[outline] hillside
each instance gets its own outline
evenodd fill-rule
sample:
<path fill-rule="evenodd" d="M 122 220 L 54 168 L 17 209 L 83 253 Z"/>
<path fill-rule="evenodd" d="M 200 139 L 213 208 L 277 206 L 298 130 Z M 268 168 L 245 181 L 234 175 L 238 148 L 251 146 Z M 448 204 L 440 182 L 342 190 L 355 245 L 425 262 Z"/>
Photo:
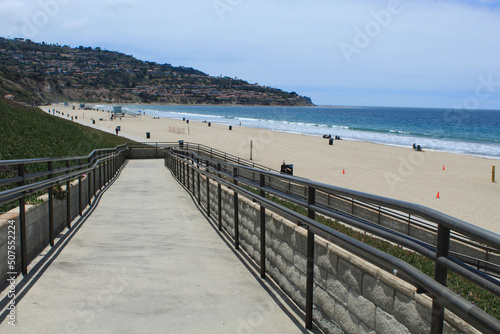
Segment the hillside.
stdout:
<path fill-rule="evenodd" d="M 61 118 L 51 116 L 37 108 L 28 107 L 0 97 L 0 145 L 0 160 L 32 159 L 50 157 L 86 156 L 98 148 L 113 148 L 129 141 L 124 138 L 83 126 Z M 10 166 L 0 166 L 0 179 L 17 176 L 17 168 Z M 26 172 L 32 174 L 47 170 L 47 163 L 38 163 L 26 165 Z M 13 202 L 7 205 L 0 206 L 0 215 L 17 206 L 17 202 Z M 37 197 L 44 193 L 34 193 L 27 197 L 28 203 L 37 203 Z M 0 191 L 12 188 L 13 186 L 0 185 Z M 52 166 L 56 169 L 64 166 L 60 163 L 56 163 Z"/>
<path fill-rule="evenodd" d="M 113 148 L 127 142 L 127 139 L 83 126 L 61 118 L 51 116 L 37 108 L 27 107 L 0 97 L 0 143 L 0 160 L 26 159 L 48 157 L 82 156 L 87 155 L 97 148 Z"/>
<path fill-rule="evenodd" d="M 226 77 L 213 77 L 195 69 L 141 61 L 122 53 L 81 46 L 77 48 L 66 46 L 39 44 L 29 40 L 0 38 L 0 96 L 12 95 L 15 100 L 37 105 L 53 102 L 70 101 L 114 103 L 155 103 L 266 105 L 279 105 L 302 106 L 313 105 L 309 98 L 300 96 L 294 92 L 289 93 L 278 89 L 251 84 L 243 80 Z"/>

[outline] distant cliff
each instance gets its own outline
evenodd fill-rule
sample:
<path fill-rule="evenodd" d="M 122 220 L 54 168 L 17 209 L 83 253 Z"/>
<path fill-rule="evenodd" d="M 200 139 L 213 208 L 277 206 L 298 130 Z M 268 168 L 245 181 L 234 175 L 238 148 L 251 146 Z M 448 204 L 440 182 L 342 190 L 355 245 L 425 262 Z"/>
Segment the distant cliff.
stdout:
<path fill-rule="evenodd" d="M 98 48 L 83 47 L 73 48 L 66 46 L 40 44 L 21 39 L 8 39 L 0 38 L 0 96 L 10 95 L 15 100 L 32 104 L 40 104 L 52 102 L 67 101 L 122 103 L 156 103 L 266 105 L 308 106 L 313 104 L 310 98 L 301 96 L 294 92 L 286 92 L 278 89 L 251 84 L 243 80 L 226 77 L 213 77 L 195 69 L 141 61 L 131 56 Z"/>

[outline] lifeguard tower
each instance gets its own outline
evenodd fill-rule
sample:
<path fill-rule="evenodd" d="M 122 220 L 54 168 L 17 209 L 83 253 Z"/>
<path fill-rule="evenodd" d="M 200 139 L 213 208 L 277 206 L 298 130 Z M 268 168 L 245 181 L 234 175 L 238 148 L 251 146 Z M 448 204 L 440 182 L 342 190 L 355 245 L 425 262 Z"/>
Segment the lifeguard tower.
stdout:
<path fill-rule="evenodd" d="M 116 117 L 120 117 L 124 116 L 124 114 L 122 110 L 122 107 L 120 106 L 114 106 L 113 109 L 113 113 Z"/>

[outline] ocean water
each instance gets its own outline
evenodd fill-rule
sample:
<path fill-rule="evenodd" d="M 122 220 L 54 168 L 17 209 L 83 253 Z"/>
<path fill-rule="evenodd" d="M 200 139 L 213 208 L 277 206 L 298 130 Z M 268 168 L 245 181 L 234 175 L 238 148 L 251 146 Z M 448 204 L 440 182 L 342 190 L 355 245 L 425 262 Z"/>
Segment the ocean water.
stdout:
<path fill-rule="evenodd" d="M 415 143 L 427 149 L 477 156 L 495 159 L 500 159 L 500 110 L 467 110 L 381 107 L 258 107 L 236 106 L 138 106 L 130 105 L 123 108 L 133 112 L 144 112 L 148 115 L 180 119 L 185 118 L 195 121 L 207 121 L 220 124 L 245 126 L 287 132 L 321 136 L 327 134 L 349 140 L 363 141 L 396 146 L 410 147 Z"/>

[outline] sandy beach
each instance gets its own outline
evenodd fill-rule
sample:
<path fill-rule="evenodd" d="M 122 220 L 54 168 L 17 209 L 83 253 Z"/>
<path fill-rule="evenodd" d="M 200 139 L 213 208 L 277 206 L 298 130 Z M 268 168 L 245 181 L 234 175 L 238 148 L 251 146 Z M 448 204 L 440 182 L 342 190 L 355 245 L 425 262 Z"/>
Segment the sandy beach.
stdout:
<path fill-rule="evenodd" d="M 250 141 L 253 141 L 253 160 L 257 163 L 278 169 L 283 161 L 294 165 L 294 175 L 337 186 L 424 205 L 489 230 L 500 233 L 500 184 L 492 182 L 492 166 L 500 167 L 499 160 L 474 157 L 434 151 L 417 152 L 409 148 L 395 147 L 347 140 L 335 141 L 333 146 L 328 145 L 328 140 L 320 137 L 278 132 L 241 126 L 233 127 L 232 132 L 227 125 L 213 124 L 210 128 L 206 123 L 168 119 L 156 119 L 151 116 L 131 116 L 127 115 L 121 119 L 110 120 L 110 114 L 106 111 L 78 110 L 78 104 L 75 111 L 72 106 L 54 105 L 40 108 L 46 111 L 55 109 L 61 112 L 58 116 L 76 122 L 114 134 L 117 126 L 122 127 L 119 135 L 140 142 L 174 142 L 180 140 L 203 144 L 248 159 L 250 158 Z M 146 132 L 150 132 L 151 139 L 146 140 Z M 440 198 L 436 198 L 439 191 Z"/>

